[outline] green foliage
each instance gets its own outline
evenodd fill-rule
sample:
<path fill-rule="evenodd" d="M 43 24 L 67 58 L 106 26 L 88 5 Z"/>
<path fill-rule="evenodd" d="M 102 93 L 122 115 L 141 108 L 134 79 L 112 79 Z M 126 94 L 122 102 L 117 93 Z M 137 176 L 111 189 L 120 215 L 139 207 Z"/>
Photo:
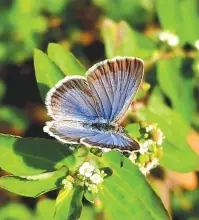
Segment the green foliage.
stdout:
<path fill-rule="evenodd" d="M 70 167 L 74 165 L 75 159 L 74 155 L 69 151 L 68 147 L 58 142 L 44 139 L 35 138 L 21 138 L 12 136 L 4 135 L 0 135 L 0 155 L 1 153 L 0 167 L 8 172 L 18 176 L 36 175 L 45 172 L 53 171 L 60 168 L 65 165 Z"/>
<path fill-rule="evenodd" d="M 48 18 L 44 15 L 43 11 L 52 14 L 56 14 L 62 12 L 63 6 L 67 7 L 67 0 L 46 0 L 42 1 L 22 0 L 16 0 L 9 4 L 9 1 L 4 3 L 7 7 L 0 9 L 1 14 L 4 19 L 1 20 L 0 35 L 0 61 L 6 62 L 10 62 L 21 63 L 25 59 L 32 57 L 33 50 L 35 47 L 39 47 L 44 40 L 44 35 L 48 28 Z"/>
<path fill-rule="evenodd" d="M 55 215 L 54 219 L 56 220 L 65 219 L 67 215 L 67 218 L 68 220 L 79 219 L 79 218 L 81 214 L 82 204 L 83 188 L 80 186 L 79 186 L 74 189 L 69 190 L 67 189 L 60 191 L 56 201 L 56 208 Z"/>
<path fill-rule="evenodd" d="M 60 70 L 50 59 L 46 54 L 41 51 L 37 49 L 35 49 L 34 56 L 34 63 L 37 81 L 40 94 L 43 100 L 45 100 L 46 94 L 49 90 L 51 88 L 60 80 L 64 77 L 63 73 Z"/>
<path fill-rule="evenodd" d="M 101 30 L 102 37 L 105 43 L 106 56 L 109 58 L 112 58 L 116 56 L 137 56 L 143 58 L 145 58 L 151 56 L 155 45 L 154 44 L 150 39 L 146 37 L 142 34 L 132 29 L 127 23 L 123 21 L 118 24 L 108 19 L 106 20 L 105 20 L 102 27 L 102 32 Z"/>
<path fill-rule="evenodd" d="M 119 21 L 124 19 L 131 23 L 132 24 L 137 26 L 141 26 L 145 24 L 146 22 L 150 22 L 153 16 L 153 1 L 147 1 L 133 0 L 135 1 L 127 0 L 118 0 L 114 1 L 98 0 L 93 0 L 94 3 L 103 10 L 106 16 L 111 18 L 116 21 Z M 138 18 L 139 16 L 139 19 L 135 19 L 133 18 Z"/>
<path fill-rule="evenodd" d="M 59 45 L 54 43 L 50 43 L 48 46 L 48 55 L 51 60 L 57 65 L 66 76 L 75 75 L 83 75 L 85 74 L 85 70 L 81 64 L 79 62 L 74 56 L 71 52 L 67 51 L 62 47 Z"/>
<path fill-rule="evenodd" d="M 25 205 L 18 203 L 9 203 L 0 209 L 0 220 L 28 220 L 33 220 L 33 214 Z M 40 220 L 42 220 L 41 218 Z"/>
<path fill-rule="evenodd" d="M 82 6 L 80 1 L 77 9 L 75 3 L 70 5 L 69 11 L 66 11 L 68 0 L 53 0 L 35 1 L 17 0 L 0 9 L 3 19 L 0 28 L 0 61 L 19 63 L 32 57 L 33 48 L 45 48 L 54 25 L 59 22 L 52 38 L 54 42 L 60 41 L 60 45 L 55 43 L 50 43 L 47 48 L 47 54 L 38 49 L 34 50 L 34 61 L 35 73 L 39 91 L 43 102 L 47 93 L 55 84 L 66 76 L 85 75 L 86 70 L 69 50 L 77 39 L 85 45 L 79 45 L 71 49 L 82 55 L 88 44 L 93 49 L 96 39 L 104 44 L 107 58 L 118 56 L 135 56 L 145 60 L 145 78 L 130 109 L 130 113 L 124 122 L 127 132 L 131 137 L 139 139 L 141 133 L 139 124 L 142 120 L 153 123 L 157 123 L 165 137 L 162 148 L 163 153 L 160 162 L 163 170 L 171 170 L 184 173 L 199 170 L 199 157 L 191 148 L 186 139 L 193 129 L 192 124 L 196 125 L 195 118 L 197 105 L 194 94 L 198 92 L 195 85 L 198 77 L 197 68 L 192 68 L 193 63 L 197 64 L 198 52 L 192 47 L 199 36 L 198 28 L 199 20 L 196 0 L 164 0 L 153 1 L 147 0 L 136 1 L 128 0 L 114 1 L 94 0 L 87 17 L 84 10 L 79 10 Z M 10 203 L 0 209 L 0 220 L 11 219 L 15 220 L 32 219 L 36 220 L 91 219 L 171 219 L 160 199 L 155 193 L 138 167 L 129 158 L 134 154 L 121 156 L 119 152 L 113 151 L 95 156 L 97 151 L 90 153 L 88 149 L 79 146 L 73 151 L 69 150 L 70 145 L 51 140 L 36 138 L 23 138 L 6 135 L 0 135 L 0 168 L 5 171 L 6 175 L 0 178 L 0 186 L 4 189 L 19 195 L 34 198 L 50 191 L 60 189 L 56 201 L 47 199 L 38 201 L 35 210 L 31 210 L 20 204 Z M 23 110 L 10 106 L 2 105 L 0 109 L 0 121 L 9 125 L 22 133 L 29 127 L 30 119 Z M 93 186 L 98 187 L 96 191 L 88 187 L 93 183 L 90 178 L 80 174 L 80 168 L 85 161 L 95 167 L 96 173 L 104 170 L 104 175 L 100 183 Z M 181 44 L 173 46 L 164 44 L 158 36 L 158 32 L 169 31 L 176 34 Z M 76 24 L 71 28 L 76 30 L 71 40 L 67 25 L 72 26 L 70 22 L 70 11 L 73 7 L 84 18 L 82 24 Z M 103 21 L 99 21 L 100 33 L 96 33 L 98 23 L 94 25 L 95 29 L 87 30 L 86 19 L 89 24 L 99 16 L 93 17 L 93 5 L 98 6 L 101 10 Z M 197 189 L 194 193 L 185 196 L 189 204 L 198 202 Z M 0 80 L 0 101 L 2 102 L 7 89 L 5 84 Z M 179 198 L 174 197 L 173 205 L 176 210 L 181 210 L 183 205 Z M 86 32 L 77 30 L 80 25 Z M 83 55 L 81 59 L 88 63 Z M 104 19 L 104 14 L 110 18 Z M 196 217 L 187 214 L 186 217 Z M 124 163 L 121 168 L 121 159 Z M 154 19 L 153 25 L 149 23 Z"/>
<path fill-rule="evenodd" d="M 33 176 L 26 176 L 21 177 L 13 176 L 5 176 L 0 179 L 0 186 L 5 189 L 9 191 L 23 196 L 32 197 L 34 198 L 39 196 L 49 191 L 51 191 L 61 187 L 61 180 L 66 176 L 68 169 L 65 167 L 61 168 L 55 172 L 47 173 L 42 174 Z"/>
<path fill-rule="evenodd" d="M 159 83 L 161 88 L 164 92 L 170 99 L 172 104 L 173 109 L 177 112 L 181 114 L 186 121 L 190 122 L 192 119 L 195 106 L 195 103 L 193 95 L 193 80 L 191 76 L 190 75 L 186 76 L 183 75 L 182 70 L 183 64 L 182 59 L 178 58 L 174 58 L 176 59 L 166 60 L 161 60 L 157 62 L 157 66 L 158 80 Z"/>
<path fill-rule="evenodd" d="M 159 126 L 163 132 L 166 138 L 165 142 L 163 145 L 163 155 L 161 160 L 161 164 L 166 168 L 180 172 L 187 172 L 191 171 L 195 169 L 199 169 L 199 158 L 190 147 L 186 142 L 186 138 L 190 129 L 189 125 L 186 122 L 179 114 L 171 109 L 167 106 L 165 104 L 159 89 L 157 87 L 153 92 L 151 96 L 147 107 L 142 108 L 139 112 L 138 115 L 139 120 L 146 120 L 152 122 L 157 122 Z M 186 157 L 186 164 L 183 162 Z"/>
<path fill-rule="evenodd" d="M 195 0 L 186 0 L 182 1 L 174 0 L 166 0 L 168 1 L 161 0 L 157 0 L 156 3 L 156 7 L 158 15 L 161 25 L 163 29 L 169 30 L 177 34 L 180 38 L 181 43 L 183 44 L 187 42 L 191 43 L 193 44 L 198 38 L 199 34 L 198 29 L 199 21 L 199 17 L 197 11 L 197 1 Z M 164 9 L 166 8 L 167 10 Z M 168 13 L 169 10 L 169 15 Z"/>
<path fill-rule="evenodd" d="M 103 155 L 103 161 L 107 163 L 113 170 L 113 174 L 109 179 L 105 180 L 104 187 L 99 196 L 105 209 L 105 214 L 111 219 L 141 219 L 145 218 L 150 219 L 170 219 L 166 210 L 157 196 L 153 191 L 137 167 L 128 159 L 124 158 L 124 164 L 122 168 L 120 166 L 121 155 L 117 152 L 111 152 Z"/>

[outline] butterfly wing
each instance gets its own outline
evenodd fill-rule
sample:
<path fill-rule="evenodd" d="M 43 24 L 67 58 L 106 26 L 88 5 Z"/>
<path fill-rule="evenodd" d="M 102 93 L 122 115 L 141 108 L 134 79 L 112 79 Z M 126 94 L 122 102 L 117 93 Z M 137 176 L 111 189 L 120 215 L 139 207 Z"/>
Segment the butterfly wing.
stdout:
<path fill-rule="evenodd" d="M 134 140 L 130 138 L 124 134 L 120 133 L 115 133 L 107 132 L 105 133 L 98 133 L 92 136 L 83 138 L 80 139 L 80 142 L 86 146 L 96 146 L 96 147 L 104 149 L 104 148 L 109 149 L 114 149 L 123 152 L 127 152 L 138 151 L 140 148 L 138 143 Z"/>
<path fill-rule="evenodd" d="M 62 120 L 87 121 L 92 121 L 98 119 L 97 105 L 92 96 L 91 91 L 85 78 L 80 76 L 75 76 L 71 77 L 66 77 L 55 85 L 55 87 L 50 90 L 47 95 L 46 102 L 48 113 L 54 120 L 58 120 L 62 119 Z"/>
<path fill-rule="evenodd" d="M 45 128 L 44 126 L 44 131 L 48 133 L 50 136 L 54 137 L 60 141 L 64 143 L 69 143 L 76 144 L 80 143 L 80 139 L 86 137 L 90 137 L 94 135 L 96 135 L 96 133 L 94 130 L 90 129 L 89 128 L 88 124 L 78 121 L 64 121 L 60 120 L 62 121 L 53 121 L 47 122 Z"/>
<path fill-rule="evenodd" d="M 71 121 L 50 121 L 52 122 L 47 122 L 45 128 L 44 126 L 44 131 L 48 133 L 49 135 L 54 137 L 60 141 L 64 143 L 69 143 L 76 144 L 80 143 L 86 146 L 92 147 L 92 146 L 100 148 L 114 149 L 120 151 L 127 151 L 129 152 L 139 150 L 139 144 L 135 141 L 124 134 L 122 133 L 113 133 L 96 129 L 93 129 L 91 124 L 85 122 Z"/>
<path fill-rule="evenodd" d="M 108 122 L 114 122 L 118 121 L 121 116 L 125 113 L 128 108 L 140 85 L 143 77 L 143 64 L 142 60 L 132 57 L 117 57 L 114 59 L 107 60 L 98 63 L 92 67 L 87 71 L 87 80 L 92 93 L 99 105 L 99 116 L 104 119 Z"/>

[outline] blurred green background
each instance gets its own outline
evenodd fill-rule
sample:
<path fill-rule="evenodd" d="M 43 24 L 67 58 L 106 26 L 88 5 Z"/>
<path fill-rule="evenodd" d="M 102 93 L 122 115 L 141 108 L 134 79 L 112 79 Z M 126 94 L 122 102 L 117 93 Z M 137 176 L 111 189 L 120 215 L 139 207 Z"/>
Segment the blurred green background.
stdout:
<path fill-rule="evenodd" d="M 138 109 L 142 106 L 146 106 L 149 99 L 151 107 L 158 109 L 160 115 L 167 110 L 172 108 L 172 113 L 180 116 L 190 128 L 187 137 L 187 142 L 199 155 L 199 0 L 86 0 L 0 0 L 0 7 L 0 133 L 11 134 L 26 137 L 48 137 L 42 130 L 47 117 L 45 107 L 40 97 L 36 81 L 33 63 L 33 55 L 34 47 L 46 51 L 49 42 L 59 43 L 66 50 L 70 50 L 87 68 L 99 61 L 119 55 L 124 56 L 137 56 L 145 60 L 145 81 L 149 84 L 144 84 L 147 88 L 144 94 L 139 94 L 141 98 L 135 102 L 133 107 Z M 180 173 L 164 170 L 164 179 L 157 168 L 149 178 L 149 180 L 174 219 L 189 220 L 199 219 L 199 201 L 198 172 Z M 52 219 L 54 202 L 57 192 L 49 193 L 36 199 L 32 199 L 18 196 L 0 189 L 0 220 L 25 220 L 29 219 L 48 220 Z M 86 200 L 81 219 L 104 219 L 96 206 L 93 210 Z M 177 135 L 181 133 L 181 123 L 171 124 Z M 160 90 L 165 104 L 163 108 L 158 101 Z M 154 118 L 146 114 L 143 119 Z M 168 111 L 168 122 L 169 123 L 170 112 Z M 6 174 L 0 170 L 1 176 Z M 153 99 L 149 98 L 153 92 Z M 185 164 L 188 159 L 184 158 Z M 150 89 L 146 85 L 150 85 Z"/>

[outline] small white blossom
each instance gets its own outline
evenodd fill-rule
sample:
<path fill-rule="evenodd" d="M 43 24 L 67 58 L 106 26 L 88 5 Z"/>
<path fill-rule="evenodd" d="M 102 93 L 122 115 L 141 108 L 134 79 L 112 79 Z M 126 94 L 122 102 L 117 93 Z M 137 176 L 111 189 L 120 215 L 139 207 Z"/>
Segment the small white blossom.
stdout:
<path fill-rule="evenodd" d="M 79 169 L 79 173 L 84 176 L 87 177 L 91 177 L 95 168 L 95 167 L 88 162 L 84 162 L 80 167 Z"/>
<path fill-rule="evenodd" d="M 158 166 L 159 164 L 159 160 L 156 158 L 154 158 L 151 162 L 146 165 L 148 166 L 144 166 L 138 165 L 141 172 L 146 176 L 148 173 L 149 175 L 150 170 Z"/>
<path fill-rule="evenodd" d="M 153 130 L 153 127 L 154 126 L 150 125 L 146 127 L 146 132 L 151 132 L 149 131 Z"/>
<path fill-rule="evenodd" d="M 144 143 L 140 143 L 140 151 L 139 149 L 140 154 L 146 154 L 144 153 L 148 152 L 149 146 L 153 144 L 155 142 L 153 140 L 149 139 L 150 140 L 146 140 Z"/>
<path fill-rule="evenodd" d="M 93 174 L 90 178 L 90 179 L 94 184 L 98 184 L 102 182 L 103 182 L 103 178 L 98 174 L 97 173 Z"/>
<path fill-rule="evenodd" d="M 199 49 L 199 40 L 198 40 L 195 42 L 195 46 L 198 51 Z"/>
<path fill-rule="evenodd" d="M 166 32 L 161 32 L 159 35 L 159 39 L 163 42 L 165 42 L 172 47 L 177 46 L 179 44 L 179 40 L 178 36 L 169 32 L 164 31 Z"/>
<path fill-rule="evenodd" d="M 137 158 L 136 154 L 135 153 L 131 153 L 131 155 L 129 157 L 130 160 L 134 163 Z"/>
<path fill-rule="evenodd" d="M 95 194 L 96 193 L 100 192 L 99 191 L 98 187 L 96 187 L 98 186 L 94 184 L 90 184 L 88 187 L 88 190 Z"/>
<path fill-rule="evenodd" d="M 65 189 L 71 190 L 73 187 L 74 180 L 73 177 L 69 176 L 67 176 L 66 179 L 63 180 L 62 183 L 63 184 Z"/>

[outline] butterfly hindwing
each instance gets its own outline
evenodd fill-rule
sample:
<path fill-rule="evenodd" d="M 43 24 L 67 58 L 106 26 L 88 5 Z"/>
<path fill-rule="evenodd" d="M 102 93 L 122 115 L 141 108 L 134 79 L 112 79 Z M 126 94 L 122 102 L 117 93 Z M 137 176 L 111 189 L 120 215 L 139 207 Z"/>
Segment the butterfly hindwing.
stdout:
<path fill-rule="evenodd" d="M 74 121 L 50 121 L 52 122 L 48 122 L 44 129 L 45 131 L 62 142 L 76 144 L 81 143 L 87 146 L 92 147 L 104 148 L 111 149 L 115 149 L 119 151 L 135 151 L 139 149 L 139 144 L 135 141 L 130 138 L 123 133 L 119 133 L 94 129 L 90 123 Z"/>
<path fill-rule="evenodd" d="M 126 134 L 118 133 L 106 132 L 104 133 L 98 133 L 90 137 L 81 138 L 80 141 L 83 144 L 87 146 L 95 146 L 99 148 L 113 149 L 124 152 L 125 151 L 127 152 L 138 151 L 139 149 L 140 148 L 138 143 L 134 140 L 125 135 Z"/>

